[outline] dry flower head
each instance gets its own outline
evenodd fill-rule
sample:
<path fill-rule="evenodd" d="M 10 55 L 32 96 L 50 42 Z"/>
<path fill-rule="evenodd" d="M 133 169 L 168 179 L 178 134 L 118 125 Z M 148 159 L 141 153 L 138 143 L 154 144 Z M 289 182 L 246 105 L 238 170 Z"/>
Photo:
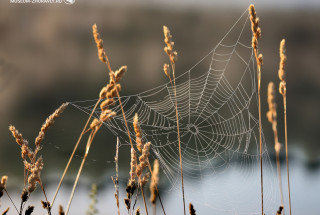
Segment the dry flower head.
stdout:
<path fill-rule="evenodd" d="M 157 193 L 157 188 L 159 181 L 159 162 L 158 160 L 154 160 L 153 167 L 152 176 L 150 184 L 150 194 L 151 192 L 150 201 L 153 205 L 154 204 L 156 203 Z"/>

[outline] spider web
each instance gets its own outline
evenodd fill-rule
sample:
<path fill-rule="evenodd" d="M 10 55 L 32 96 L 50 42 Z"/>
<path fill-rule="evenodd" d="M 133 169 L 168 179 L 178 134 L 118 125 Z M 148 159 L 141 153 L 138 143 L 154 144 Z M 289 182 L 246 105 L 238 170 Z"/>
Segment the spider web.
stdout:
<path fill-rule="evenodd" d="M 181 198 L 181 185 L 179 155 L 176 123 L 175 106 L 176 101 L 178 106 L 181 142 L 183 173 L 185 178 L 185 190 L 187 202 L 192 202 L 200 213 L 202 209 L 196 205 L 205 205 L 211 213 L 236 214 L 261 214 L 259 152 L 259 128 L 255 63 L 251 43 L 251 31 L 246 10 L 218 44 L 202 59 L 190 69 L 176 78 L 177 98 L 174 97 L 174 91 L 170 83 L 165 84 L 135 95 L 121 97 L 131 136 L 135 137 L 132 121 L 134 114 L 138 113 L 140 126 L 143 132 L 143 142 L 152 141 L 151 156 L 160 161 L 161 169 L 170 185 L 165 191 L 174 196 Z M 269 214 L 274 213 L 278 206 L 277 192 L 275 186 L 272 167 L 263 137 L 264 187 L 265 191 L 264 196 L 265 212 Z M 114 119 L 104 124 L 113 134 L 120 138 L 121 146 L 130 146 L 126 129 L 119 104 L 116 104 L 112 109 L 118 114 Z M 89 115 L 97 99 L 85 101 L 69 102 L 75 107 Z M 100 112 L 98 109 L 95 113 L 99 117 Z"/>

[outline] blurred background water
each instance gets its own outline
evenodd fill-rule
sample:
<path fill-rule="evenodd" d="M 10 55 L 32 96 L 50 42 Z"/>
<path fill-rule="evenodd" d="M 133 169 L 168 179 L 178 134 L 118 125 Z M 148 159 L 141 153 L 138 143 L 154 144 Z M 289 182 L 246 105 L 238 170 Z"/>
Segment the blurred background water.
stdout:
<path fill-rule="evenodd" d="M 166 78 L 163 74 L 162 67 L 167 58 L 163 52 L 163 41 L 162 26 L 167 25 L 171 29 L 179 56 L 177 67 L 178 74 L 187 70 L 210 51 L 226 33 L 251 2 L 247 1 L 172 1 L 94 1 L 76 0 L 74 5 L 58 4 L 12 4 L 8 0 L 0 2 L 0 175 L 9 175 L 9 186 L 13 193 L 18 193 L 23 175 L 23 168 L 18 147 L 7 128 L 12 123 L 32 143 L 46 117 L 65 101 L 78 101 L 97 98 L 99 91 L 108 79 L 105 66 L 98 61 L 96 49 L 91 32 L 92 24 L 97 23 L 113 68 L 126 64 L 129 70 L 122 82 L 123 90 L 121 95 L 131 95 L 166 83 Z M 278 82 L 277 74 L 279 61 L 278 47 L 281 39 L 285 37 L 287 44 L 288 98 L 288 125 L 293 208 L 294 214 L 319 214 L 320 168 L 319 152 L 320 100 L 320 61 L 320 25 L 318 21 L 320 17 L 320 2 L 311 0 L 305 1 L 254 1 L 260 21 L 262 36 L 260 43 L 260 49 L 264 56 L 262 87 L 262 95 L 266 95 L 268 81 Z M 74 214 L 82 213 L 87 207 L 90 184 L 98 183 L 101 188 L 99 206 L 100 213 L 115 214 L 112 186 L 110 176 L 114 174 L 114 162 L 115 137 L 107 129 L 103 129 L 90 153 L 75 202 L 77 207 L 70 211 Z M 50 194 L 55 187 L 86 117 L 71 106 L 47 133 L 42 153 L 45 159 L 43 178 Z M 65 202 L 80 160 L 79 156 L 74 163 L 63 191 L 66 195 L 61 194 L 59 202 Z M 272 129 L 263 116 L 263 126 L 271 160 L 274 161 Z M 129 157 L 122 157 L 120 162 L 123 185 L 127 176 Z M 163 192 L 170 212 L 175 213 L 177 202 L 176 198 Z M 280 142 L 283 142 L 283 119 L 279 106 L 278 111 Z M 262 99 L 262 112 L 267 113 L 267 101 Z M 209 214 L 211 209 L 199 207 L 199 213 Z M 105 211 L 104 202 L 110 204 L 111 212 Z M 2 198 L 3 209 L 8 204 L 7 199 Z M 85 150 L 83 146 L 77 154 L 81 156 Z M 281 97 L 276 100 L 281 105 Z"/>

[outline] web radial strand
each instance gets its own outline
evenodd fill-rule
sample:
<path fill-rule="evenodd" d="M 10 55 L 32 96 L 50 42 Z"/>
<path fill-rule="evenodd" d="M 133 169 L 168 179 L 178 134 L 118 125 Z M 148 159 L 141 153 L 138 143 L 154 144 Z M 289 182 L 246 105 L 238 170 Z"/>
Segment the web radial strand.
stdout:
<path fill-rule="evenodd" d="M 215 48 L 189 70 L 176 78 L 177 95 L 175 99 L 173 89 L 170 83 L 149 90 L 136 95 L 121 97 L 132 137 L 135 137 L 132 121 L 134 114 L 139 113 L 139 124 L 143 132 L 143 142 L 152 141 L 152 156 L 160 161 L 162 174 L 166 176 L 166 180 L 170 182 L 170 186 L 164 186 L 161 190 L 169 192 L 171 196 L 180 195 L 180 169 L 175 110 L 175 103 L 178 104 L 179 119 L 181 138 L 182 158 L 187 200 L 197 205 L 204 205 L 196 210 L 205 214 L 211 213 L 236 214 L 260 214 L 259 141 L 258 114 L 255 64 L 251 44 L 250 24 L 245 11 Z M 279 205 L 276 183 L 271 163 L 263 139 L 263 157 L 265 176 L 265 213 L 270 214 L 274 213 Z M 123 144 L 130 145 L 120 108 L 117 104 L 112 110 L 118 113 L 114 119 L 104 124 L 115 135 L 121 138 Z M 96 101 L 70 103 L 88 114 L 92 108 L 92 104 Z"/>

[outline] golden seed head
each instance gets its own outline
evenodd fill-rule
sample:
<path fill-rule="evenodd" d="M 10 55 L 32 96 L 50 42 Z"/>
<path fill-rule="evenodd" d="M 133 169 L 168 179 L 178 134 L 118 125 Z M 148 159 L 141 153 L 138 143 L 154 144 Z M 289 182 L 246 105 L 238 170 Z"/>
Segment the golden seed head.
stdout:
<path fill-rule="evenodd" d="M 284 38 L 280 43 L 280 58 L 279 73 L 279 77 L 281 81 L 285 81 L 286 77 L 285 70 L 285 65 L 287 57 L 286 57 L 285 40 Z"/>
<path fill-rule="evenodd" d="M 115 78 L 116 82 L 119 82 L 124 75 L 127 71 L 127 66 L 122 66 L 120 69 L 115 72 Z"/>
<path fill-rule="evenodd" d="M 286 82 L 282 81 L 281 81 L 279 85 L 279 90 L 280 94 L 285 95 L 286 95 Z"/>
<path fill-rule="evenodd" d="M 35 141 L 35 145 L 38 147 L 39 147 L 41 143 L 44 138 L 44 135 L 46 131 L 47 131 L 49 127 L 53 125 L 55 119 L 59 117 L 64 110 L 65 110 L 69 103 L 63 103 L 59 108 L 55 110 L 55 112 L 48 117 L 45 122 L 42 126 L 40 131 Z"/>
<path fill-rule="evenodd" d="M 163 69 L 165 74 L 169 79 L 170 77 L 170 68 L 168 64 L 164 64 Z"/>
<path fill-rule="evenodd" d="M 100 39 L 100 34 L 98 32 L 97 26 L 95 23 L 92 27 L 93 32 L 93 36 L 97 46 L 98 52 L 98 56 L 101 62 L 106 63 L 107 63 L 106 53 L 105 53 L 103 45 L 103 41 L 104 40 Z"/>
<path fill-rule="evenodd" d="M 28 191 L 29 193 L 33 192 L 36 188 L 36 184 L 41 182 L 41 180 L 40 175 L 44 165 L 42 157 L 40 156 L 35 163 L 28 167 L 31 174 L 28 178 L 28 182 L 29 186 L 28 187 Z M 26 161 L 25 163 L 27 163 Z"/>
<path fill-rule="evenodd" d="M 273 82 L 270 82 L 268 86 L 268 95 L 267 102 L 268 100 L 269 111 L 267 113 L 267 117 L 269 122 L 272 123 L 276 121 L 277 112 L 276 111 L 276 99 L 275 86 Z"/>
<path fill-rule="evenodd" d="M 146 145 L 145 143 L 142 151 L 142 155 L 139 158 L 140 163 L 139 164 L 137 168 L 137 176 L 140 177 L 142 173 L 142 172 L 144 169 L 149 163 L 149 159 L 148 159 L 150 147 L 151 146 L 151 142 L 147 142 Z"/>
<path fill-rule="evenodd" d="M 252 43 L 252 47 L 256 50 L 258 45 L 258 40 L 260 39 L 261 35 L 261 30 L 259 26 L 259 22 L 260 22 L 259 18 L 256 17 L 256 13 L 255 8 L 253 4 L 251 4 L 249 8 L 250 19 L 251 23 L 251 28 L 253 35 Z"/>
<path fill-rule="evenodd" d="M 281 81 L 279 85 L 279 91 L 283 96 L 286 95 L 286 79 L 285 64 L 287 59 L 285 51 L 285 39 L 283 39 L 280 43 L 280 56 L 279 73 L 278 71 L 279 78 Z"/>
<path fill-rule="evenodd" d="M 150 184 L 150 194 L 151 192 L 150 201 L 153 205 L 154 204 L 156 203 L 157 193 L 157 187 L 159 180 L 159 162 L 158 160 L 154 160 L 152 175 L 152 178 Z"/>
<path fill-rule="evenodd" d="M 12 124 L 11 126 L 10 124 L 9 129 L 11 132 L 17 143 L 21 146 L 25 144 L 28 145 L 28 143 L 25 139 L 24 141 L 22 134 L 18 132 L 18 131 Z"/>
<path fill-rule="evenodd" d="M 101 111 L 103 111 L 109 108 L 109 106 L 114 105 L 115 104 L 115 100 L 113 98 L 109 98 L 105 100 L 100 104 Z"/>
<path fill-rule="evenodd" d="M 107 122 L 106 121 L 110 120 L 116 116 L 116 113 L 108 109 L 104 111 L 103 111 L 100 116 L 100 120 L 103 122 Z"/>
<path fill-rule="evenodd" d="M 150 173 L 146 173 L 141 180 L 140 185 L 141 183 L 141 187 L 143 187 L 148 181 L 150 177 Z"/>
<path fill-rule="evenodd" d="M 90 125 L 90 129 L 94 130 L 99 127 L 102 123 L 103 122 L 98 119 L 96 118 L 95 117 Z"/>
<path fill-rule="evenodd" d="M 172 36 L 169 29 L 165 26 L 163 26 L 164 36 L 165 37 L 164 41 L 166 45 L 166 47 L 164 49 L 165 53 L 168 55 L 171 62 L 174 65 L 177 60 L 177 52 L 173 50 L 174 42 L 172 40 Z"/>
<path fill-rule="evenodd" d="M 136 144 L 137 149 L 141 152 L 143 148 L 144 145 L 142 139 L 142 133 L 138 124 L 138 114 L 136 113 L 133 119 L 133 123 L 134 129 L 136 136 L 136 142 L 137 146 Z"/>
<path fill-rule="evenodd" d="M 133 181 L 135 180 L 136 174 L 137 161 L 136 157 L 136 153 L 134 149 L 135 148 L 131 148 L 131 156 L 130 171 L 130 180 Z"/>
<path fill-rule="evenodd" d="M 2 190 L 6 188 L 6 184 L 8 179 L 8 176 L 2 176 L 0 184 L 0 192 L 2 192 Z"/>
<path fill-rule="evenodd" d="M 99 94 L 99 98 L 102 99 L 106 98 L 106 95 L 108 91 L 107 87 L 103 87 L 100 92 Z"/>

